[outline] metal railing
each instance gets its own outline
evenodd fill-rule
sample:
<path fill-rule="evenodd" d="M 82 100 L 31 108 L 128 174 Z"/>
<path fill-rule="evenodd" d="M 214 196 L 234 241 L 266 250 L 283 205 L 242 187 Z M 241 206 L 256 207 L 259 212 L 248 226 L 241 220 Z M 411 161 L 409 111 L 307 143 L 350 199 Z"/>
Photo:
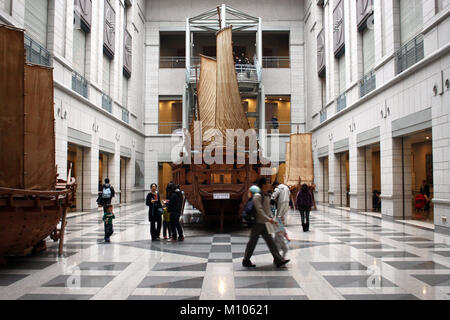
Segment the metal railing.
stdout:
<path fill-rule="evenodd" d="M 112 98 L 104 94 L 102 94 L 102 108 L 111 113 L 112 113 Z"/>
<path fill-rule="evenodd" d="M 327 120 L 327 109 L 322 109 L 320 112 L 320 123 L 322 123 Z"/>
<path fill-rule="evenodd" d="M 376 71 L 372 70 L 370 72 L 363 76 L 363 78 L 359 81 L 360 95 L 361 98 L 372 91 L 376 88 L 376 77 L 375 72 Z"/>
<path fill-rule="evenodd" d="M 172 134 L 174 131 L 182 129 L 182 122 L 159 122 L 158 129 L 159 134 Z"/>
<path fill-rule="evenodd" d="M 238 82 L 260 82 L 261 76 L 260 69 L 255 65 L 245 64 L 237 64 L 235 65 L 237 76 Z M 188 69 L 186 71 L 186 77 L 189 82 L 196 82 L 196 76 L 198 82 L 200 74 L 200 68 L 197 64 Z"/>
<path fill-rule="evenodd" d="M 75 71 L 73 71 L 72 74 L 72 90 L 73 90 L 83 96 L 83 97 L 88 98 L 88 81 L 82 76 Z"/>
<path fill-rule="evenodd" d="M 265 127 L 268 133 L 271 133 L 271 130 L 279 130 L 279 133 L 282 134 L 290 134 L 292 131 L 292 123 L 287 121 L 278 121 L 272 120 L 274 121 L 268 121 L 265 123 Z"/>
<path fill-rule="evenodd" d="M 26 52 L 26 61 L 29 63 L 45 66 L 50 67 L 51 65 L 51 54 L 43 47 L 26 34 L 24 36 L 24 45 Z"/>
<path fill-rule="evenodd" d="M 342 94 L 336 98 L 336 113 L 337 113 L 342 110 L 346 108 L 347 104 L 346 103 L 346 93 L 344 93 Z"/>
<path fill-rule="evenodd" d="M 129 111 L 123 108 L 122 109 L 122 120 L 127 123 L 129 123 Z"/>
<path fill-rule="evenodd" d="M 262 58 L 262 67 L 265 68 L 290 68 L 290 57 L 288 56 L 266 56 Z"/>
<path fill-rule="evenodd" d="M 186 64 L 186 58 L 184 57 L 170 56 L 161 56 L 160 59 L 160 63 L 159 68 L 185 68 Z"/>
<path fill-rule="evenodd" d="M 419 34 L 413 39 L 401 47 L 395 54 L 396 63 L 397 69 L 397 74 L 398 74 L 409 68 L 424 58 L 424 38 L 422 34 Z"/>

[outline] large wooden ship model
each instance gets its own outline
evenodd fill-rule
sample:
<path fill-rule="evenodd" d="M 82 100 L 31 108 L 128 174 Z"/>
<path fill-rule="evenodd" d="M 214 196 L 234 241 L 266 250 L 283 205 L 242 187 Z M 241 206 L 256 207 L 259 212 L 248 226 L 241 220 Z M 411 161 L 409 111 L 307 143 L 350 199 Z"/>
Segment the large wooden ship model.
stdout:
<path fill-rule="evenodd" d="M 224 223 L 241 222 L 240 216 L 247 200 L 247 192 L 249 188 L 263 174 L 262 169 L 271 165 L 264 158 L 263 162 L 258 152 L 257 161 L 250 161 L 250 153 L 259 150 L 250 150 L 250 143 L 245 143 L 245 150 L 237 148 L 236 141 L 227 135 L 227 129 L 241 129 L 245 132 L 250 126 L 242 104 L 234 62 L 232 44 L 232 27 L 222 28 L 216 35 L 217 49 L 217 59 L 204 56 L 200 56 L 200 75 L 197 89 L 198 103 L 195 121 L 201 121 L 201 126 L 196 127 L 192 122 L 190 132 L 193 142 L 197 133 L 201 128 L 202 154 L 214 141 L 214 133 L 211 129 L 218 130 L 229 144 L 232 139 L 234 163 L 226 164 L 227 150 L 222 146 L 223 164 L 195 163 L 195 155 L 191 155 L 191 164 L 172 164 L 174 182 L 180 185 L 185 194 L 186 200 L 195 208 L 201 211 L 206 222 L 219 223 L 221 232 L 224 228 Z M 237 149 L 245 155 L 245 163 L 238 164 L 237 158 Z"/>
<path fill-rule="evenodd" d="M 312 151 L 312 133 L 295 133 L 290 135 L 290 140 L 286 144 L 286 168 L 284 180 L 284 184 L 288 186 L 290 189 L 293 205 L 295 208 L 295 198 L 300 189 L 302 184 L 307 184 L 312 189 L 314 182 L 314 171 Z"/>
<path fill-rule="evenodd" d="M 55 145 L 53 83 L 53 69 L 25 63 L 24 34 L 23 30 L 0 25 L 0 147 L 0 261 L 5 262 L 4 256 L 21 255 L 46 249 L 45 240 L 49 235 L 54 241 L 59 241 L 59 254 L 62 254 L 67 209 L 72 203 L 75 193 L 75 180 L 68 175 L 68 180 L 58 179 L 55 163 Z"/>

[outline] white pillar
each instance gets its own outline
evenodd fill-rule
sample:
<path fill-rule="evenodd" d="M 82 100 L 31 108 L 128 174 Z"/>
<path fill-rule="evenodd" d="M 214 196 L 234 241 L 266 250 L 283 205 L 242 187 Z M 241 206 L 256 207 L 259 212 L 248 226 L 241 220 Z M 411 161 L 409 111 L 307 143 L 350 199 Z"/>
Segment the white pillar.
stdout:
<path fill-rule="evenodd" d="M 256 44 L 256 49 L 258 62 L 262 69 L 262 20 L 259 16 L 258 21 L 257 35 Z"/>
<path fill-rule="evenodd" d="M 259 115 L 259 129 L 265 129 L 265 92 L 264 85 L 262 84 L 260 84 L 260 96 L 259 111 L 258 109 Z"/>
<path fill-rule="evenodd" d="M 186 26 L 185 39 L 185 43 L 186 63 L 185 61 L 186 70 L 190 70 L 191 54 L 191 42 L 190 29 L 189 18 L 186 18 Z"/>
<path fill-rule="evenodd" d="M 221 24 L 220 28 L 222 29 L 226 27 L 226 6 L 227 5 L 223 4 L 221 6 Z"/>
<path fill-rule="evenodd" d="M 188 110 L 189 106 L 188 101 L 188 96 L 186 87 L 185 85 L 182 96 L 182 127 L 183 129 L 188 128 L 189 124 L 188 123 Z"/>

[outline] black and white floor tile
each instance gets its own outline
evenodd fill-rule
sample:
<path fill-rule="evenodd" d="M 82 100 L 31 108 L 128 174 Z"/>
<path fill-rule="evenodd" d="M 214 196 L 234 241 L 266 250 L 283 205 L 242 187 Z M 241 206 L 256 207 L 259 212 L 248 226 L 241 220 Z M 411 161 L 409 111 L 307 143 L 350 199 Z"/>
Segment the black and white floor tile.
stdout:
<path fill-rule="evenodd" d="M 0 268 L 0 299 L 51 300 L 119 299 L 124 300 L 197 300 L 226 299 L 239 300 L 304 300 L 308 299 L 389 300 L 407 300 L 420 299 L 431 300 L 450 299 L 450 237 L 411 226 L 381 220 L 374 217 L 351 213 L 345 210 L 327 209 L 312 212 L 310 232 L 303 234 L 298 212 L 290 211 L 287 228 L 291 239 L 287 256 L 291 261 L 286 267 L 277 268 L 273 264 L 273 259 L 264 241 L 260 239 L 251 260 L 258 266 L 247 270 L 241 263 L 248 239 L 249 229 L 244 229 L 224 234 L 213 233 L 197 226 L 185 225 L 185 242 L 150 241 L 147 211 L 141 204 L 117 209 L 113 235 L 109 244 L 104 242 L 103 225 L 100 213 L 85 214 L 69 219 L 63 257 L 57 256 L 57 244 L 48 239 L 46 251 L 27 257 L 8 258 L 8 263 Z"/>

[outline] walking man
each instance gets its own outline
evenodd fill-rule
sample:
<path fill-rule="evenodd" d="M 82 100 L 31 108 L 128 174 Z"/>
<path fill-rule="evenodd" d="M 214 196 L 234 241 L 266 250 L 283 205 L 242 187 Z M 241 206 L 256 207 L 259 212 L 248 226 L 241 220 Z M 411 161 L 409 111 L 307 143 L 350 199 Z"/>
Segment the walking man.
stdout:
<path fill-rule="evenodd" d="M 274 259 L 274 263 L 277 267 L 281 267 L 288 263 L 291 260 L 286 260 L 280 255 L 273 238 L 268 232 L 266 226 L 267 222 L 274 224 L 276 224 L 272 216 L 270 208 L 270 198 L 266 190 L 270 188 L 270 184 L 266 184 L 266 179 L 262 177 L 259 181 L 258 186 L 252 186 L 249 190 L 253 197 L 253 201 L 256 212 L 256 220 L 251 230 L 250 238 L 246 248 L 244 258 L 241 264 L 245 267 L 257 267 L 250 260 L 258 241 L 260 235 L 262 236 L 270 250 L 271 253 Z"/>

